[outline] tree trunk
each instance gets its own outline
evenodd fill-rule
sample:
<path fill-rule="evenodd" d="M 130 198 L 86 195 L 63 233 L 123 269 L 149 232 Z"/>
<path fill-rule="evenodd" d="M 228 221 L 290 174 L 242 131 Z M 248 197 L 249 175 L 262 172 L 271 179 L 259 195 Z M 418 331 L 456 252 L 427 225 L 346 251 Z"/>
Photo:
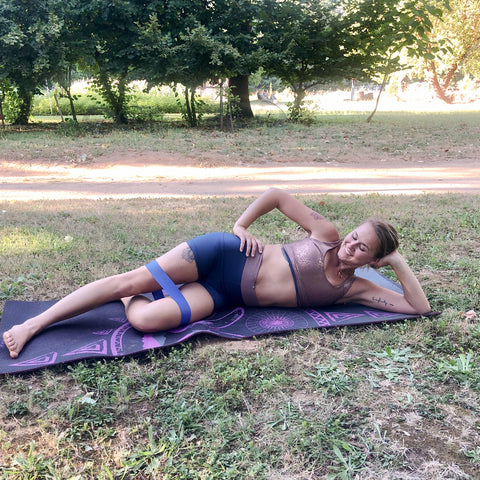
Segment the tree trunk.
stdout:
<path fill-rule="evenodd" d="M 443 101 L 448 104 L 451 104 L 453 101 L 452 97 L 446 94 L 446 91 L 454 74 L 458 67 L 455 63 L 448 72 L 442 85 L 439 80 L 435 65 L 432 61 L 427 68 L 430 72 L 430 83 L 437 98 L 441 99 Z"/>
<path fill-rule="evenodd" d="M 186 114 L 185 118 L 189 126 L 194 127 L 198 125 L 196 112 L 195 101 L 195 88 L 189 89 L 189 87 L 185 87 L 184 92 L 185 105 L 186 109 Z"/>
<path fill-rule="evenodd" d="M 68 67 L 63 78 L 61 78 L 59 82 L 61 87 L 65 90 L 70 106 L 71 114 L 73 118 L 74 122 L 78 122 L 76 114 L 76 111 L 74 103 L 74 99 L 71 93 L 72 77 L 72 67 Z"/>
<path fill-rule="evenodd" d="M 195 87 L 191 89 L 190 97 L 191 109 L 193 126 L 198 126 L 198 121 L 197 117 L 196 104 L 195 91 Z"/>
<path fill-rule="evenodd" d="M 303 103 L 306 96 L 306 92 L 303 86 L 299 86 L 294 92 L 294 109 L 299 112 L 300 112 L 303 106 Z"/>
<path fill-rule="evenodd" d="M 435 64 L 432 60 L 427 67 L 431 74 L 430 82 L 434 91 L 435 95 L 440 99 L 444 101 L 449 104 L 453 103 L 453 96 L 446 95 L 446 90 L 447 90 L 457 70 L 459 65 L 463 62 L 468 55 L 472 48 L 472 46 L 465 48 L 464 53 L 459 56 L 453 64 L 452 64 L 444 77 L 442 84 L 441 84 L 437 74 Z"/>
<path fill-rule="evenodd" d="M 71 111 L 72 116 L 74 121 L 77 122 L 78 122 L 73 97 L 72 97 L 70 89 L 68 89 L 67 91 L 66 89 L 67 96 L 69 100 Z"/>
<path fill-rule="evenodd" d="M 3 112 L 3 97 L 0 97 L 0 119 L 2 124 L 2 128 L 4 131 L 5 127 L 5 118 Z"/>
<path fill-rule="evenodd" d="M 236 106 L 238 109 L 238 116 L 245 118 L 253 118 L 254 116 L 251 107 L 249 98 L 248 79 L 248 75 L 240 75 L 235 77 L 229 78 L 229 82 L 230 92 L 233 97 L 237 97 L 237 101 Z"/>
<path fill-rule="evenodd" d="M 56 92 L 54 92 L 54 98 L 56 103 L 57 109 L 60 115 L 61 119 L 61 123 L 64 124 L 65 124 L 64 116 L 63 115 L 59 102 L 58 97 Z"/>
<path fill-rule="evenodd" d="M 115 112 L 115 123 L 120 125 L 126 123 L 127 119 L 125 114 L 126 94 L 126 81 L 124 78 L 120 78 L 118 86 L 118 94 Z"/>
<path fill-rule="evenodd" d="M 289 107 L 289 113 L 288 115 L 290 120 L 294 122 L 298 122 L 302 121 L 303 111 L 303 103 L 306 96 L 306 91 L 303 83 L 295 84 L 290 83 L 294 96 L 294 100 Z"/>
<path fill-rule="evenodd" d="M 383 77 L 382 83 L 379 91 L 377 97 L 374 109 L 369 116 L 365 122 L 370 123 L 378 108 L 380 97 L 386 85 L 390 74 L 389 73 L 385 73 Z"/>

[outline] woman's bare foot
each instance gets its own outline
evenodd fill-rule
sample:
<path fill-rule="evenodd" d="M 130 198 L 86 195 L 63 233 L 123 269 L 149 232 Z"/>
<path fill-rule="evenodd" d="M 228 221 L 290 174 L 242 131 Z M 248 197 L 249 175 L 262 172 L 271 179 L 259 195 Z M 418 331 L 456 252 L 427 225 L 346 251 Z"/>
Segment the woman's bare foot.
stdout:
<path fill-rule="evenodd" d="M 9 330 L 3 334 L 3 339 L 10 353 L 11 358 L 17 358 L 22 350 L 24 346 L 31 338 L 33 336 L 28 326 L 24 324 L 14 326 Z"/>

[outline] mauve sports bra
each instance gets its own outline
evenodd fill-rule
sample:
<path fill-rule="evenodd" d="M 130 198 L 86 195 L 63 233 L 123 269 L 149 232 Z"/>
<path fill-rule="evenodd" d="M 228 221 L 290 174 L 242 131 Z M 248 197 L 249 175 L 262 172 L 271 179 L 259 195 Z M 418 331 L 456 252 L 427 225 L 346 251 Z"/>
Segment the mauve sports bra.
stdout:
<path fill-rule="evenodd" d="M 332 305 L 347 293 L 355 279 L 354 275 L 350 276 L 342 283 L 335 286 L 328 281 L 324 269 L 324 260 L 327 253 L 341 244 L 341 240 L 333 242 L 323 242 L 308 237 L 301 240 L 282 246 L 282 250 L 289 264 L 295 284 L 297 296 L 297 306 L 308 307 Z M 255 282 L 263 256 L 257 253 L 254 257 L 248 257 L 245 266 L 241 282 L 242 296 L 246 306 L 259 306 L 255 293 Z"/>
<path fill-rule="evenodd" d="M 332 285 L 328 280 L 325 273 L 325 265 L 324 261 L 327 253 L 341 244 L 341 240 L 333 242 L 325 242 L 307 237 L 301 240 L 288 244 L 283 245 L 282 249 L 288 260 L 292 273 L 294 279 L 297 292 L 297 302 L 298 306 L 307 307 L 333 305 L 347 293 L 355 279 L 355 275 L 352 275 L 339 285 Z"/>

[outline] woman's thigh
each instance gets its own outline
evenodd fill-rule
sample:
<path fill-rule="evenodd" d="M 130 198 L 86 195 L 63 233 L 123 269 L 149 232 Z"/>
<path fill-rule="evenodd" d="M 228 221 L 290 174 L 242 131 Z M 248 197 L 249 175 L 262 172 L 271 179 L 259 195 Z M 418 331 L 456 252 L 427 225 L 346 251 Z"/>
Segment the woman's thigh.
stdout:
<path fill-rule="evenodd" d="M 161 267 L 174 283 L 179 284 L 187 284 L 198 280 L 198 274 L 196 264 L 190 249 L 186 243 L 183 243 L 156 259 Z M 134 270 L 112 277 L 116 282 L 115 286 L 119 291 L 118 297 L 126 297 L 139 294 L 152 292 L 159 289 L 159 285 L 145 266 L 143 266 Z"/>
<path fill-rule="evenodd" d="M 180 284 L 190 283 L 198 280 L 198 270 L 193 253 L 188 244 L 184 242 L 166 253 L 160 257 L 156 259 L 160 266 L 175 284 Z"/>

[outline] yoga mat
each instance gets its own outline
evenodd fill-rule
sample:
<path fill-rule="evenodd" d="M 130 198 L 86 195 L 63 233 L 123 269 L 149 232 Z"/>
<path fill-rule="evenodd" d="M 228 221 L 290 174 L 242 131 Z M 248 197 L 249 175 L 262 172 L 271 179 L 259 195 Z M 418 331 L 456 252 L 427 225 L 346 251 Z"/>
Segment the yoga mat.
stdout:
<path fill-rule="evenodd" d="M 358 304 L 345 304 L 313 309 L 289 308 L 251 308 L 235 307 L 216 312 L 212 316 L 184 327 L 152 334 L 143 334 L 133 329 L 126 319 L 122 302 L 111 302 L 89 312 L 49 327 L 27 344 L 17 359 L 11 359 L 2 339 L 0 345 L 0 374 L 24 372 L 89 358 L 111 358 L 134 354 L 147 350 L 175 345 L 197 334 L 206 333 L 230 339 L 242 339 L 267 334 L 310 328 L 325 328 L 395 321 L 419 317 L 415 315 L 397 314 L 365 307 Z M 48 308 L 56 301 L 33 302 L 15 301 L 7 301 L 0 326 L 1 333 Z M 356 274 L 395 291 L 403 291 L 399 285 L 372 269 L 357 269 Z"/>

